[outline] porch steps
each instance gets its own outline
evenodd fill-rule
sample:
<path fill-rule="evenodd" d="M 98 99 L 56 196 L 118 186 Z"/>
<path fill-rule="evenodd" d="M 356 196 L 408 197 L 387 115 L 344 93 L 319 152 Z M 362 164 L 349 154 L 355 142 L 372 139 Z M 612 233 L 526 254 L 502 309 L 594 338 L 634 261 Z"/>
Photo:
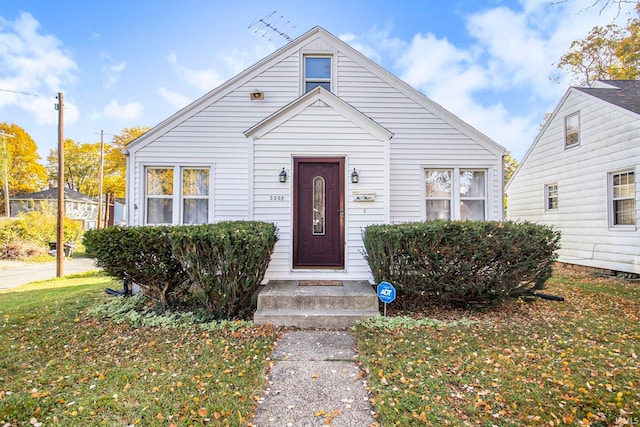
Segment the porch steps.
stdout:
<path fill-rule="evenodd" d="M 368 281 L 338 281 L 339 285 L 335 285 L 325 286 L 319 285 L 301 286 L 300 284 L 310 281 L 285 280 L 269 281 L 258 294 L 257 309 L 254 315 L 254 322 L 258 324 L 270 323 L 279 326 L 286 326 L 306 328 L 340 329 L 353 326 L 357 320 L 363 319 L 380 315 L 378 297 Z"/>

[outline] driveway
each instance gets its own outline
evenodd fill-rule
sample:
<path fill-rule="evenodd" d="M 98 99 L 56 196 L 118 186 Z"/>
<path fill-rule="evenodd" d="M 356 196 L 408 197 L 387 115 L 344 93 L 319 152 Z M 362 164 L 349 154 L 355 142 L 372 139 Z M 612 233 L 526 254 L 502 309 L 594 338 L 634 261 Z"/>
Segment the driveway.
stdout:
<path fill-rule="evenodd" d="M 26 284 L 31 282 L 51 279 L 56 277 L 56 261 L 41 263 L 32 263 L 12 261 L 0 261 L 0 290 L 5 290 Z M 64 276 L 99 269 L 95 265 L 93 259 L 85 258 L 74 258 L 63 262 L 62 271 Z"/>

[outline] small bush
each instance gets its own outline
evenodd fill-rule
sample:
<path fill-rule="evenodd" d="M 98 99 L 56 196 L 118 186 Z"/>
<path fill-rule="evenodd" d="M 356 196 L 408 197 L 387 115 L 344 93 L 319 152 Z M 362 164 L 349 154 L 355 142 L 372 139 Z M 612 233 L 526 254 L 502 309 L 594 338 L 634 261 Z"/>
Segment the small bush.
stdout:
<path fill-rule="evenodd" d="M 201 299 L 206 309 L 218 319 L 229 319 L 245 316 L 250 311 L 252 294 L 258 289 L 268 266 L 277 238 L 275 224 L 251 221 L 230 221 L 206 225 L 178 227 L 168 236 L 172 243 L 174 254 L 181 263 L 190 280 L 202 291 Z"/>
<path fill-rule="evenodd" d="M 390 225 L 373 225 L 366 228 L 363 237 L 368 262 L 375 280 L 392 282 L 400 293 L 412 294 L 421 293 L 459 305 L 482 304 L 501 299 L 518 297 L 537 289 L 542 289 L 546 280 L 551 277 L 553 264 L 556 259 L 560 235 L 550 227 L 526 222 L 452 221 L 428 221 L 430 222 Z"/>
<path fill-rule="evenodd" d="M 49 247 L 47 243 L 57 241 L 57 215 L 50 210 L 23 212 L 16 217 L 8 218 L 0 221 L 0 259 L 20 259 L 47 253 Z M 83 222 L 66 218 L 64 222 L 64 241 L 78 244 L 81 240 L 83 232 Z"/>
<path fill-rule="evenodd" d="M 29 241 L 15 239 L 0 246 L 0 259 L 13 260 L 17 260 L 35 257 L 38 256 L 47 255 L 47 250 L 43 247 Z"/>
<path fill-rule="evenodd" d="M 85 233 L 83 241 L 87 256 L 95 258 L 97 266 L 101 267 L 109 274 L 121 280 L 129 280 L 139 285 L 145 295 L 158 303 L 164 308 L 169 308 L 178 306 L 185 300 L 190 284 L 184 271 L 178 260 L 174 257 L 168 235 L 174 227 L 125 227 L 117 226 L 96 230 L 90 230 Z"/>

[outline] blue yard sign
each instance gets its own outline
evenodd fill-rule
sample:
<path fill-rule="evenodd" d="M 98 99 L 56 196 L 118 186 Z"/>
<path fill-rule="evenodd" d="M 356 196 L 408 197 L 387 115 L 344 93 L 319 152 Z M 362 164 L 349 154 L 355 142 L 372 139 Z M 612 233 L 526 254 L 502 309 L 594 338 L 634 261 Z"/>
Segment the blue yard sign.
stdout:
<path fill-rule="evenodd" d="M 386 316 L 386 304 L 391 302 L 395 300 L 396 296 L 396 290 L 392 284 L 384 281 L 377 285 L 377 294 L 379 298 L 384 304 L 384 316 Z"/>

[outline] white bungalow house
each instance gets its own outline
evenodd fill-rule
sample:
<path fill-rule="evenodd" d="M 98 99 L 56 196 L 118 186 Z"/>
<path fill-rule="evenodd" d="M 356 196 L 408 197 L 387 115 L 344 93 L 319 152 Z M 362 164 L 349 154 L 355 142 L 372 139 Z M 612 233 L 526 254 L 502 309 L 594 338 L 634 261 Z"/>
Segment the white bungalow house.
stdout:
<path fill-rule="evenodd" d="M 591 87 L 573 87 L 568 90 L 546 122 L 506 187 L 508 199 L 507 217 L 552 225 L 562 233 L 559 262 L 600 270 L 640 274 L 640 233 L 638 229 L 638 215 L 640 190 L 635 183 L 635 177 L 640 170 L 640 81 L 598 81 Z"/>
<path fill-rule="evenodd" d="M 127 170 L 127 225 L 208 223 L 236 219 L 270 221 L 278 226 L 279 239 L 264 280 L 371 280 L 371 274 L 363 255 L 362 231 L 368 224 L 408 222 L 437 218 L 501 220 L 503 208 L 502 161 L 505 149 L 319 26 L 314 28 L 171 116 L 128 145 Z"/>

